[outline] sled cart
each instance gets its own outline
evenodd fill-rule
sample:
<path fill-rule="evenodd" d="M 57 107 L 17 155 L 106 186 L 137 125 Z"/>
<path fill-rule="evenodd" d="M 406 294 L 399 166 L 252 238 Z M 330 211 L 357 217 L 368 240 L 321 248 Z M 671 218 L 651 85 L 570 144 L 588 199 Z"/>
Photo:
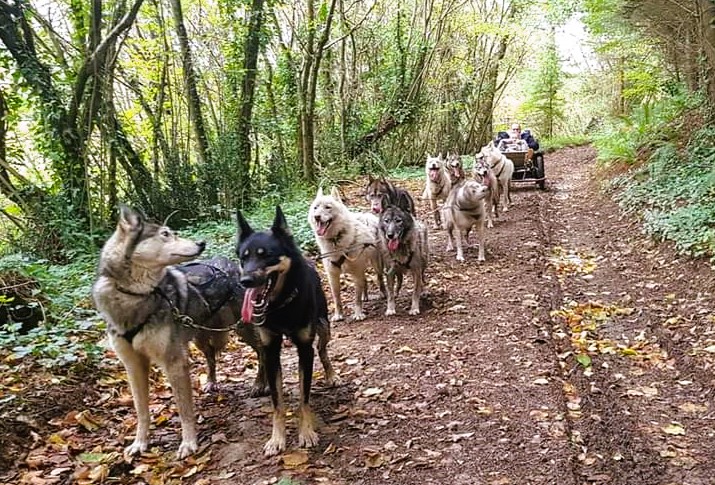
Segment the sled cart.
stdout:
<path fill-rule="evenodd" d="M 504 155 L 512 161 L 514 165 L 514 170 L 511 181 L 513 182 L 536 183 L 541 190 L 545 189 L 545 176 L 543 152 L 539 151 L 529 150 L 525 151 L 510 151 L 504 152 Z"/>

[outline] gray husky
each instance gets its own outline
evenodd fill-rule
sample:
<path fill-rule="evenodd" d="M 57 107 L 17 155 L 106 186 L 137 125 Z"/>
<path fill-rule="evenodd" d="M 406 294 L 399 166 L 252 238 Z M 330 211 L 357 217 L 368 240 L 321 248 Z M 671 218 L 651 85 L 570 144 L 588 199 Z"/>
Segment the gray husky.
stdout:
<path fill-rule="evenodd" d="M 488 188 L 473 180 L 466 180 L 460 186 L 453 188 L 447 200 L 442 208 L 442 213 L 448 236 L 448 243 L 447 250 L 451 251 L 453 247 L 452 239 L 455 238 L 457 251 L 456 260 L 464 261 L 462 237 L 469 234 L 472 227 L 476 226 L 479 246 L 478 261 L 485 261 L 485 206 L 484 202 L 488 192 Z"/>
<path fill-rule="evenodd" d="M 177 453 L 179 459 L 192 455 L 198 448 L 187 345 L 192 339 L 206 356 L 208 365 L 208 389 L 215 386 L 215 365 L 217 352 L 223 349 L 240 315 L 244 290 L 239 286 L 239 267 L 224 257 L 175 267 L 197 257 L 204 251 L 205 243 L 180 238 L 166 226 L 148 222 L 137 212 L 123 205 L 115 232 L 102 248 L 97 279 L 93 287 L 93 296 L 96 306 L 106 321 L 109 341 L 126 369 L 138 420 L 135 441 L 124 450 L 128 456 L 147 451 L 150 424 L 149 401 L 149 372 L 151 362 L 157 363 L 167 376 L 176 400 L 182 427 L 182 440 Z M 258 351 L 258 342 L 252 326 L 238 328 L 246 342 Z M 254 394 L 264 393 L 268 386 L 260 363 Z"/>
<path fill-rule="evenodd" d="M 404 273 L 411 273 L 414 285 L 410 315 L 416 315 L 420 314 L 419 303 L 423 287 L 424 275 L 429 256 L 427 227 L 398 205 L 388 205 L 380 215 L 379 231 L 385 253 L 384 259 L 387 278 L 387 309 L 384 315 L 389 316 L 396 314 L 395 303 L 396 296 L 401 288 Z"/>
<path fill-rule="evenodd" d="M 497 179 L 493 171 L 484 157 L 476 157 L 473 168 L 473 176 L 476 181 L 487 187 L 489 193 L 485 202 L 487 228 L 493 228 L 493 223 L 492 213 L 497 219 L 499 215 L 500 186 Z"/>

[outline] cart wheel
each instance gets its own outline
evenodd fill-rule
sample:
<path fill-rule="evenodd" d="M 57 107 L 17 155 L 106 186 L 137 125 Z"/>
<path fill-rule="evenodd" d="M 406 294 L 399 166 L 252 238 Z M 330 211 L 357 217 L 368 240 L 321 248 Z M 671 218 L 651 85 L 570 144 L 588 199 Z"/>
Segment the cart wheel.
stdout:
<path fill-rule="evenodd" d="M 544 164 L 543 155 L 539 154 L 535 158 L 535 170 L 536 178 L 541 179 L 537 183 L 540 189 L 545 190 L 545 171 Z"/>

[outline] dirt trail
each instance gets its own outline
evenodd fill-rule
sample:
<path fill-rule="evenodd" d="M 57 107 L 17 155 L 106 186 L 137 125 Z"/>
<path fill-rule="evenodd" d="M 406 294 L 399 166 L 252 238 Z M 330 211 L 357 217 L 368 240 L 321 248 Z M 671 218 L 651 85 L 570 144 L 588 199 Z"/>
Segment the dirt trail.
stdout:
<path fill-rule="evenodd" d="M 330 351 L 343 385 L 335 389 L 325 389 L 318 371 L 313 402 L 320 421 L 320 447 L 308 453 L 293 448 L 297 440 L 293 421 L 289 421 L 288 452 L 282 457 L 262 458 L 262 446 L 271 433 L 269 398 L 251 399 L 246 396 L 254 371 L 242 352 L 226 353 L 220 364 L 221 393 L 217 396 L 197 395 L 203 451 L 188 464 L 167 463 L 162 453 L 176 450 L 179 425 L 175 416 L 154 431 L 152 445 L 160 445 L 156 454 L 109 468 L 119 483 L 178 482 L 231 484 L 293 483 L 368 484 L 492 484 L 712 484 L 715 473 L 715 412 L 713 402 L 715 344 L 712 270 L 704 263 L 677 259 L 669 247 L 655 245 L 643 237 L 634 221 L 621 216 L 617 207 L 600 193 L 591 180 L 594 154 L 591 148 L 567 149 L 545 157 L 549 191 L 526 187 L 513 190 L 513 206 L 487 235 L 487 262 L 478 265 L 475 248 L 468 250 L 461 265 L 446 251 L 443 231 L 431 232 L 432 260 L 427 272 L 429 296 L 422 301 L 422 316 L 408 317 L 410 281 L 399 297 L 397 317 L 384 318 L 384 300 L 369 301 L 367 321 L 335 324 Z M 101 443 L 104 451 L 117 449 L 134 430 L 133 411 L 125 393 L 102 402 L 96 413 L 107 424 L 72 448 L 73 456 Z M 297 371 L 293 348 L 282 351 L 288 406 L 297 404 Z M 169 410 L 170 393 L 160 391 L 154 408 Z M 350 207 L 365 207 L 357 192 L 347 192 Z M 421 192 L 421 181 L 406 185 L 414 195 Z"/>

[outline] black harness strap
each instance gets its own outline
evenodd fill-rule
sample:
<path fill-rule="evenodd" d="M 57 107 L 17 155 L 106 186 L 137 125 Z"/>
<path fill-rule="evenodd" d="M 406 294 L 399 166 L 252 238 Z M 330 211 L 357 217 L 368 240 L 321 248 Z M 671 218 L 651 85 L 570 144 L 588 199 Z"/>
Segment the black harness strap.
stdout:
<path fill-rule="evenodd" d="M 340 269 L 345 262 L 347 258 L 348 257 L 344 254 L 337 260 L 330 260 L 330 263 Z"/>
<path fill-rule="evenodd" d="M 502 160 L 501 162 L 501 168 L 498 173 L 497 175 L 496 173 L 496 178 L 498 179 L 503 171 L 506 165 Z"/>
<path fill-rule="evenodd" d="M 130 345 L 132 344 L 134 338 L 142 331 L 149 321 L 152 316 L 155 312 L 152 312 L 139 324 L 123 334 L 118 335 L 127 340 Z M 158 295 L 168 302 L 171 306 L 172 303 L 168 296 L 157 286 L 153 288 L 151 292 L 145 293 L 137 293 L 118 286 L 116 288 L 119 292 L 133 296 L 143 296 Z"/>

